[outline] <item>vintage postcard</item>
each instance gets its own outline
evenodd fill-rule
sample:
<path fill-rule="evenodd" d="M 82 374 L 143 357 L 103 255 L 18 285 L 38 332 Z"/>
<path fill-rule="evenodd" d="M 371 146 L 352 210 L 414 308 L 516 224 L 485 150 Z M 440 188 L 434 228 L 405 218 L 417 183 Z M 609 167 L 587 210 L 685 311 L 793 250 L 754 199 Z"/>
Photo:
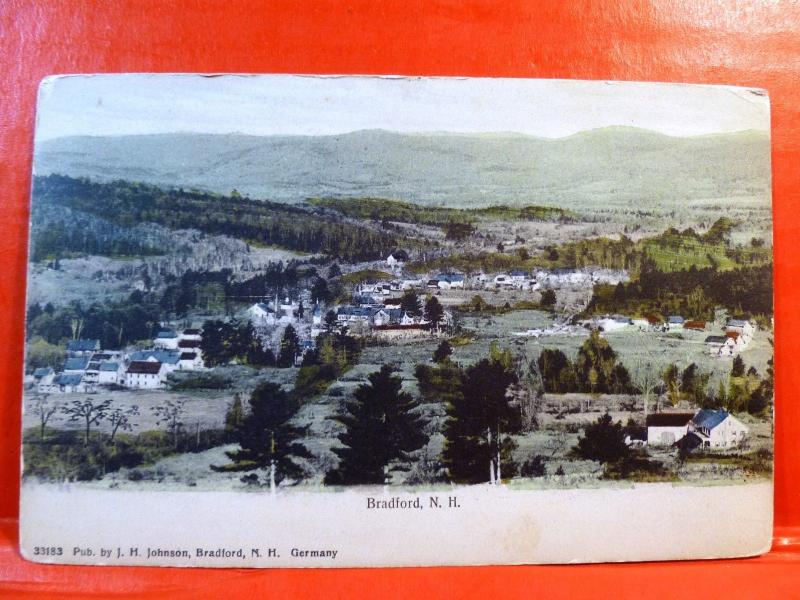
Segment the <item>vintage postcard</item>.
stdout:
<path fill-rule="evenodd" d="M 32 190 L 24 384 L 21 550 L 30 560 L 58 563 L 227 567 L 342 567 L 597 562 L 748 556 L 768 550 L 772 532 L 773 360 L 772 239 L 769 100 L 764 90 L 717 86 L 548 80 L 393 77 L 116 74 L 51 77 L 40 85 Z"/>

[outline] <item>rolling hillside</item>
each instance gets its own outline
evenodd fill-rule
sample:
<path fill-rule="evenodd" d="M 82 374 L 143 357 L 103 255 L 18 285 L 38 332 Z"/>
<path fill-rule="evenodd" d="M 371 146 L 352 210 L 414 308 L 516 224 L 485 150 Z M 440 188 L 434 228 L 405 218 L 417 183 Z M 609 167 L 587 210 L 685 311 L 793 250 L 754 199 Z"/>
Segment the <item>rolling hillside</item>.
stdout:
<path fill-rule="evenodd" d="M 768 207 L 770 171 L 767 133 L 751 131 L 680 139 L 636 128 L 610 127 L 553 140 L 515 134 L 404 134 L 375 130 L 328 136 L 271 136 L 172 134 L 113 137 L 70 137 L 40 142 L 36 154 L 36 175 L 58 173 L 101 180 L 123 179 L 165 186 L 180 186 L 226 194 L 235 189 L 248 196 L 282 202 L 294 202 L 310 197 L 371 197 L 396 198 L 423 204 L 470 208 L 501 204 L 516 206 L 531 204 L 578 209 L 593 203 L 619 207 L 674 204 L 711 198 L 761 198 Z"/>

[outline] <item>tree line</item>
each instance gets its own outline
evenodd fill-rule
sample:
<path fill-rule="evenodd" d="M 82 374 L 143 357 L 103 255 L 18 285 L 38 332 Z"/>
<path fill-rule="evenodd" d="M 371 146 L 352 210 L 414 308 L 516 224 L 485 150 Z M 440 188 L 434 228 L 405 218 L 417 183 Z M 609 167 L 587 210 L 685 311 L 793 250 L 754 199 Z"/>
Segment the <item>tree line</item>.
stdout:
<path fill-rule="evenodd" d="M 123 181 L 101 183 L 54 174 L 34 179 L 33 192 L 34 203 L 64 206 L 100 217 L 121 226 L 132 227 L 145 222 L 153 222 L 172 229 L 197 229 L 207 233 L 234 237 L 254 244 L 273 245 L 302 252 L 319 253 L 352 261 L 380 259 L 393 248 L 409 245 L 400 235 L 312 212 L 302 207 L 241 197 L 238 193 L 229 196 L 179 189 L 163 189 L 147 184 Z"/>
<path fill-rule="evenodd" d="M 522 422 L 519 407 L 507 392 L 517 380 L 511 353 L 493 347 L 489 357 L 464 368 L 451 361 L 447 352 L 440 352 L 436 366 L 421 364 L 415 369 L 421 393 L 419 399 L 404 391 L 402 381 L 391 365 L 384 365 L 368 377 L 345 402 L 340 413 L 334 418 L 342 427 L 334 452 L 339 463 L 326 474 L 325 482 L 330 485 L 381 485 L 391 482 L 392 473 L 406 471 L 429 440 L 430 426 L 420 406 L 428 402 L 444 403 L 447 416 L 443 429 L 445 444 L 441 458 L 446 480 L 462 483 L 499 482 L 514 475 L 518 469 L 510 456 L 515 444 L 511 436 L 522 431 Z M 284 479 L 293 480 L 303 477 L 302 460 L 309 454 L 301 442 L 307 431 L 294 423 L 293 417 L 302 399 L 271 382 L 258 387 L 249 399 L 250 411 L 244 411 L 240 403 L 231 407 L 228 420 L 236 423 L 234 437 L 242 449 L 227 454 L 232 462 L 226 465 L 214 466 L 214 470 L 250 472 L 242 481 L 273 487 Z"/>

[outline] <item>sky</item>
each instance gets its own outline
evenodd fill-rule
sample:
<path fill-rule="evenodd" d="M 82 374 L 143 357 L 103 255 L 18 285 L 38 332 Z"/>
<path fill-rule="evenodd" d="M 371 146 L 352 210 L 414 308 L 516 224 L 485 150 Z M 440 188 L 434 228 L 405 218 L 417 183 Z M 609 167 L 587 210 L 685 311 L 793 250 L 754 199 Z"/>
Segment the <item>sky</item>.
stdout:
<path fill-rule="evenodd" d="M 181 132 L 240 133 L 255 135 L 330 135 L 366 129 L 384 129 L 403 132 L 515 132 L 550 138 L 564 137 L 581 131 L 609 126 L 635 126 L 675 136 L 690 136 L 754 129 L 769 131 L 769 105 L 766 95 L 735 87 L 644 83 L 527 79 L 299 76 L 283 75 L 260 76 L 240 75 L 210 76 L 187 75 L 120 74 L 49 77 L 40 85 L 36 135 L 37 141 L 73 135 L 101 136 Z"/>

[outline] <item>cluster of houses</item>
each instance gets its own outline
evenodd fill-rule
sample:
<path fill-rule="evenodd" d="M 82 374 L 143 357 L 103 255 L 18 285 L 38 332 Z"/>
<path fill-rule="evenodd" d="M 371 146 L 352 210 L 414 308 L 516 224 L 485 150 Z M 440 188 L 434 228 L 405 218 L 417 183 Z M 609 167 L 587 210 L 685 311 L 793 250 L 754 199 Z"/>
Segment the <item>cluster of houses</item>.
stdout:
<path fill-rule="evenodd" d="M 161 329 L 154 338 L 152 348 L 126 352 L 101 349 L 99 340 L 91 339 L 72 340 L 67 343 L 67 357 L 60 373 L 49 367 L 39 368 L 34 371 L 29 382 L 41 394 L 96 393 L 102 386 L 118 386 L 134 389 L 158 389 L 166 386 L 167 375 L 175 371 L 191 371 L 204 369 L 201 350 L 202 330 L 187 328 L 179 332 L 172 329 Z"/>
<path fill-rule="evenodd" d="M 697 320 L 688 320 L 679 315 L 669 315 L 665 321 L 653 316 L 648 316 L 642 319 L 636 319 L 622 315 L 607 315 L 582 322 L 587 328 L 596 328 L 606 332 L 617 331 L 635 327 L 642 331 L 670 332 L 675 331 L 707 331 L 709 326 L 708 322 Z M 745 349 L 752 339 L 757 327 L 750 320 L 740 319 L 729 319 L 724 328 L 723 335 L 709 335 L 704 341 L 710 354 L 717 356 L 731 356 Z"/>
<path fill-rule="evenodd" d="M 666 412 L 647 415 L 645 427 L 635 427 L 627 428 L 626 444 L 633 446 L 670 447 L 678 445 L 688 450 L 728 450 L 740 447 L 749 437 L 749 428 L 726 410 L 703 409 L 696 412 Z"/>
<path fill-rule="evenodd" d="M 710 353 L 715 356 L 731 356 L 745 349 L 750 342 L 756 330 L 755 326 L 750 320 L 734 319 L 729 319 L 724 329 L 724 335 L 720 336 L 709 336 L 704 340 Z"/>
<path fill-rule="evenodd" d="M 627 271 L 595 267 L 580 268 L 563 268 L 526 270 L 519 268 L 500 273 L 489 274 L 480 272 L 468 276 L 458 272 L 431 273 L 421 279 L 400 279 L 387 284 L 398 290 L 407 289 L 411 287 L 425 287 L 431 289 L 496 289 L 535 290 L 565 286 L 592 286 L 596 284 L 616 284 L 629 281 Z M 389 254 L 386 259 L 386 265 L 394 275 L 401 275 L 408 256 L 403 249 Z"/>
<path fill-rule="evenodd" d="M 383 287 L 379 284 L 363 284 L 357 288 L 353 298 L 352 304 L 340 306 L 335 310 L 337 324 L 349 326 L 356 325 L 369 329 L 370 334 L 378 338 L 392 339 L 414 337 L 431 333 L 431 324 L 424 316 L 416 311 L 412 314 L 402 308 L 402 297 L 388 297 L 385 292 L 398 291 Z M 452 323 L 452 314 L 448 311 L 443 311 L 443 317 L 440 325 L 446 327 Z"/>

